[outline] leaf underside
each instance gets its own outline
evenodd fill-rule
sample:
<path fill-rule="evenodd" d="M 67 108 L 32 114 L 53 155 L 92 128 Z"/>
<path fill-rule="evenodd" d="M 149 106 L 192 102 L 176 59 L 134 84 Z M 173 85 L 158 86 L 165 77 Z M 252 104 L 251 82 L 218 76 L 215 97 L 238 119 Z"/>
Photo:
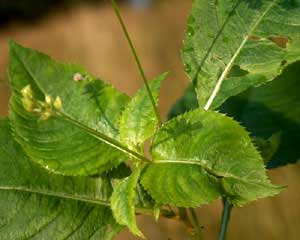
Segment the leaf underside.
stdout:
<path fill-rule="evenodd" d="M 286 65 L 290 64 L 300 59 L 300 1 L 270 0 L 259 1 L 255 0 L 221 0 L 217 1 L 195 0 L 193 5 L 191 14 L 188 19 L 185 41 L 182 51 L 182 58 L 189 76 L 196 90 L 200 107 L 209 107 L 216 108 L 222 104 L 228 97 L 233 96 L 243 91 L 252 86 L 257 86 L 274 79 Z"/>

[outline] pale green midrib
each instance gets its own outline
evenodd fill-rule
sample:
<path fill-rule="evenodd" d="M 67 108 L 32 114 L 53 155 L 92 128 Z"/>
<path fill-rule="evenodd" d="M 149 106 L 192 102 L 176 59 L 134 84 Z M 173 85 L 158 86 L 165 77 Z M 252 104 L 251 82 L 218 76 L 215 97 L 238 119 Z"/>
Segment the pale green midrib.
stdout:
<path fill-rule="evenodd" d="M 100 205 L 103 206 L 110 207 L 110 200 L 93 199 L 82 196 L 76 196 L 62 192 L 53 191 L 45 190 L 37 189 L 39 190 L 34 190 L 26 187 L 6 186 L 2 185 L 4 186 L 0 186 L 0 190 L 9 191 L 27 192 L 28 193 L 37 194 L 46 196 L 59 198 L 61 199 L 78 201 L 87 203 L 92 204 Z M 153 210 L 151 208 L 135 207 L 136 212 L 139 213 L 147 213 L 152 215 L 153 214 Z"/>
<path fill-rule="evenodd" d="M 104 134 L 97 131 L 77 121 L 65 113 L 61 112 L 60 111 L 61 116 L 62 114 L 66 120 L 71 123 L 75 126 L 86 131 L 92 136 L 121 151 L 129 155 L 134 157 L 136 159 L 147 162 L 151 162 L 151 160 L 150 160 L 144 156 L 136 152 L 131 150 L 124 146 L 119 142 L 109 137 Z M 16 51 L 14 51 L 15 55 L 17 56 L 19 61 L 32 79 L 40 91 L 45 95 L 47 94 L 41 86 L 39 86 L 38 82 L 35 78 L 33 74 L 31 73 L 30 69 L 27 68 Z"/>
<path fill-rule="evenodd" d="M 260 17 L 250 30 L 246 35 L 243 40 L 236 52 L 230 60 L 228 64 L 226 66 L 220 77 L 217 82 L 217 83 L 204 108 L 206 110 L 208 110 L 212 104 L 217 95 L 220 90 L 221 86 L 223 82 L 226 78 L 230 71 L 232 66 L 233 66 L 234 62 L 239 55 L 242 49 L 247 42 L 249 37 L 261 22 L 266 15 L 273 7 L 277 1 L 278 0 L 273 0 Z"/>
<path fill-rule="evenodd" d="M 75 126 L 86 131 L 87 132 L 92 136 L 119 150 L 135 158 L 136 159 L 147 162 L 151 162 L 151 160 L 140 154 L 134 151 L 129 149 L 123 145 L 118 141 L 114 140 L 116 139 L 111 138 L 104 134 L 93 129 L 88 127 L 74 119 L 65 113 L 59 112 L 59 114 L 63 120 L 67 121 L 67 122 L 71 123 Z"/>
<path fill-rule="evenodd" d="M 72 200 L 75 200 L 89 203 L 107 206 L 110 206 L 110 202 L 108 201 L 98 199 L 96 200 L 88 198 L 81 196 L 76 196 L 62 192 L 52 191 L 47 190 L 43 190 L 39 189 L 40 190 L 35 190 L 28 188 L 24 187 L 8 186 L 0 186 L 0 190 L 12 190 L 16 191 L 32 193 L 37 194 L 50 196 L 60 198 Z"/>
<path fill-rule="evenodd" d="M 268 187 L 268 188 L 272 186 L 271 184 L 265 184 L 260 182 L 247 179 L 228 173 L 227 173 L 216 171 L 212 169 L 208 166 L 207 165 L 202 163 L 199 161 L 183 160 L 169 159 L 163 160 L 155 160 L 154 159 L 153 164 L 159 164 L 170 163 L 177 164 L 175 163 L 190 165 L 195 165 L 199 166 L 205 170 L 208 174 L 210 174 L 215 177 L 220 178 L 230 178 L 249 184 L 258 185 L 264 187 Z"/>

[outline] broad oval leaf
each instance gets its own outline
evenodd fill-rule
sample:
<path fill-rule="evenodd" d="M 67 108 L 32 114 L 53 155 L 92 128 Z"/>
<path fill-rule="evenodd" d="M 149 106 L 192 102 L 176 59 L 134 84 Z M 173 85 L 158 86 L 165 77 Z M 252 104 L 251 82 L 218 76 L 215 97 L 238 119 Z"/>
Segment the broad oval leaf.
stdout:
<path fill-rule="evenodd" d="M 165 163 L 153 164 L 146 168 L 145 172 L 142 176 L 142 184 L 152 197 L 160 204 L 171 204 L 180 207 L 198 207 L 199 205 L 211 203 L 219 197 L 220 193 L 220 187 L 217 178 L 209 174 L 203 169 L 201 167 L 192 165 L 187 162 L 186 164 L 178 163 L 176 161 L 173 163 L 167 162 Z"/>
<path fill-rule="evenodd" d="M 0 239 L 10 240 L 23 239 L 39 240 L 48 239 L 51 235 L 51 239 L 64 240 L 101 239 L 106 240 L 111 239 L 123 228 L 114 221 L 109 205 L 109 199 L 112 189 L 110 179 L 106 177 L 101 178 L 83 177 L 64 177 L 50 173 L 31 162 L 26 156 L 23 150 L 14 140 L 11 134 L 9 124 L 7 120 L 2 120 L 0 123 L 0 227 Z"/>
<path fill-rule="evenodd" d="M 272 196 L 279 193 L 282 189 L 281 187 L 276 187 L 271 184 L 266 175 L 263 161 L 260 155 L 252 143 L 251 139 L 248 134 L 237 122 L 226 116 L 216 112 L 202 110 L 198 109 L 177 117 L 166 124 L 155 135 L 151 149 L 153 160 L 153 164 L 148 167 L 142 177 L 142 183 L 145 188 L 156 201 L 163 203 L 168 203 L 184 207 L 195 206 L 213 201 L 219 196 L 226 196 L 235 205 L 239 206 L 262 197 Z"/>
<path fill-rule="evenodd" d="M 135 149 L 141 147 L 144 142 L 154 134 L 156 130 L 158 125 L 158 121 L 149 96 L 145 85 L 131 100 L 126 107 L 120 119 L 120 140 L 130 148 Z M 158 105 L 159 92 L 162 81 L 165 79 L 168 73 L 164 73 L 159 76 L 151 81 L 149 85 L 151 91 L 157 107 Z"/>
<path fill-rule="evenodd" d="M 66 175 L 88 175 L 110 170 L 128 157 L 116 148 L 118 136 L 117 123 L 121 113 L 129 98 L 115 89 L 111 86 L 93 78 L 83 69 L 78 66 L 59 63 L 44 54 L 25 48 L 12 42 L 10 52 L 9 78 L 13 91 L 10 103 L 10 116 L 16 139 L 22 146 L 31 159 L 45 167 L 55 172 Z M 65 117 L 61 118 L 52 115 L 47 121 L 40 120 L 41 116 L 25 110 L 24 105 L 24 98 L 20 93 L 27 86 L 31 86 L 35 98 L 39 101 L 47 101 L 46 96 L 54 101 L 58 95 L 60 99 L 59 103 L 60 111 Z M 95 138 L 92 133 L 104 136 L 100 140 Z M 103 142 L 103 138 L 109 140 Z"/>
<path fill-rule="evenodd" d="M 269 168 L 281 166 L 290 163 L 296 163 L 300 158 L 300 150 L 298 145 L 300 141 L 300 84 L 299 80 L 300 72 L 300 61 L 287 67 L 280 76 L 271 82 L 257 88 L 252 88 L 236 96 L 229 99 L 221 106 L 220 110 L 233 117 L 243 125 L 251 134 L 258 146 L 264 153 Z"/>
<path fill-rule="evenodd" d="M 192 12 L 188 19 L 186 35 L 182 53 L 183 60 L 187 72 L 196 89 L 197 94 L 200 107 L 205 107 L 207 109 L 211 107 L 216 108 L 229 97 L 237 94 L 247 89 L 248 87 L 260 85 L 267 81 L 273 80 L 280 72 L 285 65 L 300 59 L 300 1 L 268 0 L 260 1 L 248 0 L 220 0 L 216 1 L 210 0 L 195 0 L 193 5 Z"/>
<path fill-rule="evenodd" d="M 143 234 L 138 228 L 136 223 L 135 208 L 136 189 L 140 175 L 141 169 L 139 166 L 130 176 L 124 179 L 115 186 L 111 198 L 111 208 L 114 216 L 116 220 L 119 224 L 127 226 L 132 233 L 140 237 L 144 238 Z"/>

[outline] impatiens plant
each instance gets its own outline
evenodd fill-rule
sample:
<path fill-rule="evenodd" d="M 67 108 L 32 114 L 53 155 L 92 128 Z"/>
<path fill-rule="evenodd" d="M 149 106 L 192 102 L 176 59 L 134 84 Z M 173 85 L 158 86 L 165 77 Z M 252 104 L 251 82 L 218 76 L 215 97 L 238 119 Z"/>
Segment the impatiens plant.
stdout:
<path fill-rule="evenodd" d="M 300 140 L 300 61 L 300 0 L 194 0 L 191 14 L 188 18 L 186 34 L 182 50 L 182 59 L 191 84 L 186 93 L 175 105 L 169 115 L 169 121 L 163 123 L 158 111 L 158 98 L 160 86 L 168 74 L 162 74 L 148 83 L 137 54 L 114 0 L 112 5 L 121 24 L 145 85 L 132 98 L 119 91 L 109 84 L 90 74 L 80 66 L 60 63 L 41 53 L 24 47 L 12 41 L 10 45 L 9 75 L 11 90 L 9 106 L 9 117 L 0 121 L 0 239 L 10 240 L 27 239 L 79 239 L 112 239 L 125 227 L 140 238 L 146 238 L 136 224 L 136 215 L 140 214 L 179 219 L 188 227 L 190 239 L 203 239 L 203 234 L 194 209 L 222 198 L 224 206 L 219 240 L 224 239 L 232 206 L 240 207 L 255 200 L 276 195 L 282 191 L 284 187 L 272 185 L 266 174 L 266 167 L 274 167 L 297 161 L 300 157 L 300 151 L 297 145 Z M 149 150 L 144 143 L 152 143 Z"/>

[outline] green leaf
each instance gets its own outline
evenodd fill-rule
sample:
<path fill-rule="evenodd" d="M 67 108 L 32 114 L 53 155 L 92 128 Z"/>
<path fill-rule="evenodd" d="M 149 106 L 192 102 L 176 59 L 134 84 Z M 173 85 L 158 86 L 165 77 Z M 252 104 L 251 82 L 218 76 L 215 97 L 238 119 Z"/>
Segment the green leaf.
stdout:
<path fill-rule="evenodd" d="M 8 120 L 2 120 L 0 123 L 0 227 L 0 239 L 10 240 L 23 239 L 48 239 L 51 235 L 51 239 L 62 240 L 68 239 L 72 240 L 93 239 L 111 239 L 123 228 L 114 221 L 109 205 L 109 199 L 112 189 L 110 179 L 106 177 L 99 178 L 85 177 L 64 177 L 50 173 L 31 162 L 26 156 L 23 150 L 14 140 L 11 134 Z"/>
<path fill-rule="evenodd" d="M 188 19 L 186 35 L 182 53 L 183 60 L 187 72 L 196 89 L 200 107 L 211 108 L 216 108 L 229 97 L 237 94 L 247 89 L 248 87 L 260 85 L 267 81 L 273 80 L 280 72 L 285 65 L 300 59 L 300 4 L 299 0 L 292 1 L 278 0 L 267 0 L 263 1 L 245 0 L 195 0 L 193 6 L 191 14 Z"/>
<path fill-rule="evenodd" d="M 214 201 L 219 196 L 224 196 L 228 197 L 232 204 L 240 206 L 259 198 L 271 196 L 279 193 L 282 189 L 271 184 L 266 175 L 263 161 L 260 155 L 254 146 L 248 134 L 237 122 L 226 116 L 215 112 L 198 109 L 177 117 L 166 124 L 155 135 L 151 149 L 151 153 L 153 158 L 153 164 L 148 167 L 142 177 L 142 183 L 145 188 L 156 201 L 165 204 L 172 204 L 183 207 L 194 207 Z"/>
<path fill-rule="evenodd" d="M 269 168 L 272 168 L 284 165 L 288 163 L 296 163 L 300 158 L 300 150 L 298 144 L 300 141 L 300 84 L 299 80 L 300 72 L 300 61 L 287 67 L 280 76 L 271 82 L 257 88 L 252 88 L 238 95 L 227 100 L 221 108 L 221 111 L 233 117 L 243 125 L 250 132 L 256 143 L 262 149 Z"/>
<path fill-rule="evenodd" d="M 158 121 L 146 88 L 145 86 L 140 90 L 139 90 L 135 96 L 131 100 L 126 108 L 123 113 L 120 120 L 120 137 L 123 143 L 128 145 L 129 148 L 134 149 L 141 146 L 144 142 L 154 134 L 156 130 L 158 125 Z M 149 86 L 155 101 L 157 107 L 160 87 L 162 82 L 166 77 L 168 73 L 164 73 L 159 76 L 150 82 Z"/>
<path fill-rule="evenodd" d="M 191 110 L 198 108 L 198 104 L 195 90 L 193 86 L 191 84 L 185 91 L 184 93 L 176 102 L 172 107 L 168 114 L 168 119 L 171 119 L 179 115 Z"/>
<path fill-rule="evenodd" d="M 54 172 L 66 175 L 89 175 L 103 172 L 115 167 L 128 157 L 116 148 L 122 149 L 118 141 L 118 131 L 117 126 L 118 120 L 129 98 L 112 87 L 90 76 L 85 70 L 78 66 L 59 63 L 44 54 L 25 48 L 12 42 L 10 47 L 10 58 L 9 73 L 10 81 L 13 91 L 10 103 L 10 116 L 16 139 L 22 146 L 31 159 Z M 53 105 L 60 107 L 60 114 L 53 114 L 53 107 L 44 111 L 42 115 L 25 110 L 26 104 L 32 107 L 32 101 L 36 99 L 37 104 L 45 106 L 46 96 L 52 99 Z M 25 86 L 27 90 L 29 85 L 32 89 L 33 93 L 27 91 L 28 99 L 24 97 Z M 54 100 L 58 96 L 61 100 L 58 105 Z M 46 121 L 40 118 L 50 118 Z M 50 116 L 44 115 L 48 112 Z"/>
<path fill-rule="evenodd" d="M 138 228 L 136 223 L 135 210 L 134 206 L 136 194 L 136 189 L 142 168 L 138 167 L 131 175 L 120 182 L 114 189 L 113 193 L 111 197 L 111 208 L 114 216 L 116 220 L 119 224 L 127 226 L 132 233 L 140 237 L 144 238 L 143 234 Z"/>

